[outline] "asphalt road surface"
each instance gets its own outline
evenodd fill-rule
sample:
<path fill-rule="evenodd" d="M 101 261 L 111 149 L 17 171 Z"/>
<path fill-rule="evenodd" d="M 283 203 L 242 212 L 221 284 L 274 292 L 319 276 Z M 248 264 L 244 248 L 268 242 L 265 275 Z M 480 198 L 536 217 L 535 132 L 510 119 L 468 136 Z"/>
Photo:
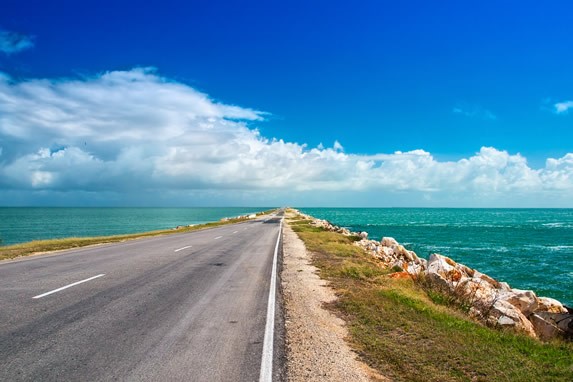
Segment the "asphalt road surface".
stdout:
<path fill-rule="evenodd" d="M 265 220 L 252 221 L 200 231 L 84 248 L 55 255 L 36 256 L 14 261 L 0 263 L 0 381 L 259 381 L 273 258 L 280 227 L 280 216 Z M 278 378 L 280 366 L 275 365 L 273 369 L 274 381 Z"/>

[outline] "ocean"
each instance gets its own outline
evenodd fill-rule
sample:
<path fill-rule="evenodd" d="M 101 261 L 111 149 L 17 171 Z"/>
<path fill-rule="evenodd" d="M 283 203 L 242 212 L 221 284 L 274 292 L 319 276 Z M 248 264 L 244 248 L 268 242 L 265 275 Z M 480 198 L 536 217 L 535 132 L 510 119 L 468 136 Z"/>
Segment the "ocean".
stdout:
<path fill-rule="evenodd" d="M 428 209 L 406 208 L 300 208 L 302 212 L 331 222 L 354 231 L 367 231 L 370 238 L 378 240 L 385 236 L 393 237 L 407 248 L 414 251 L 421 257 L 427 258 L 432 253 L 439 253 L 505 282 L 514 288 L 534 290 L 539 296 L 555 298 L 573 307 L 573 209 Z"/>
<path fill-rule="evenodd" d="M 70 237 L 87 237 L 125 234 L 172 228 L 181 225 L 198 224 L 220 220 L 225 217 L 233 217 L 272 209 L 263 207 L 233 207 L 229 208 L 0 208 L 0 245 L 7 245 L 37 240 Z"/>

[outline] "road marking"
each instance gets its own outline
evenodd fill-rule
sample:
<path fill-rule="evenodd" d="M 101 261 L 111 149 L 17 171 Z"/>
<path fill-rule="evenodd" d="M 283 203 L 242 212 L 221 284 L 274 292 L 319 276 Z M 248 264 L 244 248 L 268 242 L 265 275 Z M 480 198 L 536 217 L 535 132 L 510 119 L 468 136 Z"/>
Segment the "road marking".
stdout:
<path fill-rule="evenodd" d="M 278 252 L 280 240 L 282 232 L 282 225 L 283 221 L 281 220 L 279 231 L 277 238 L 273 259 L 271 279 L 267 309 L 267 314 L 264 338 L 263 349 L 259 382 L 272 382 L 273 353 L 274 343 L 274 330 L 276 297 L 277 265 Z"/>
<path fill-rule="evenodd" d="M 217 240 L 223 237 L 224 236 L 217 236 L 219 237 L 215 237 L 214 240 Z"/>
<path fill-rule="evenodd" d="M 231 234 L 235 234 L 239 232 L 238 231 L 235 231 Z"/>
<path fill-rule="evenodd" d="M 178 252 L 182 250 L 187 249 L 193 247 L 190 245 L 188 246 L 187 246 L 174 250 L 174 252 Z"/>
<path fill-rule="evenodd" d="M 97 278 L 105 276 L 105 274 L 101 274 L 94 276 L 87 279 L 76 282 L 62 287 L 42 294 L 33 297 L 33 299 L 36 299 L 44 297 L 63 290 L 79 284 L 87 282 Z"/>

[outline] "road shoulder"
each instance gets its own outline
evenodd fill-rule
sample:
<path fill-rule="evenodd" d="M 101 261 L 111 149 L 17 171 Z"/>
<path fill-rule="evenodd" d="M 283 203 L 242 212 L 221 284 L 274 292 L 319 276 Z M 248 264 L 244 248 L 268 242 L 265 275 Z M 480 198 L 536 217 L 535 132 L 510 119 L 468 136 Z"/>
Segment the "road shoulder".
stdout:
<path fill-rule="evenodd" d="M 334 301 L 336 297 L 325 281 L 319 278 L 317 268 L 311 265 L 311 255 L 306 249 L 304 244 L 286 223 L 283 232 L 283 259 L 282 282 L 285 306 L 286 347 L 287 357 L 287 380 L 292 382 L 333 381 L 361 381 L 384 380 L 365 364 L 359 361 L 354 353 L 344 339 L 348 333 L 343 321 L 324 308 L 324 304 Z"/>

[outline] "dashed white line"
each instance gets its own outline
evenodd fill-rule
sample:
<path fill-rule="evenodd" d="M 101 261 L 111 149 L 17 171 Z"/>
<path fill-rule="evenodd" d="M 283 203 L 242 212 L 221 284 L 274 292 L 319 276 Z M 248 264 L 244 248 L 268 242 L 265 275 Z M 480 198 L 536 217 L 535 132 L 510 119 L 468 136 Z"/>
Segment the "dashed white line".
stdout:
<path fill-rule="evenodd" d="M 219 237 L 215 237 L 214 240 L 217 240 L 223 237 L 224 236 L 217 236 Z"/>
<path fill-rule="evenodd" d="M 187 246 L 174 250 L 174 252 L 178 252 L 182 250 L 187 249 L 193 247 L 190 245 L 188 246 Z"/>
<path fill-rule="evenodd" d="M 277 270 L 277 262 L 279 246 L 282 230 L 282 219 L 281 221 L 273 258 L 271 279 L 269 295 L 267 309 L 267 313 L 265 330 L 260 374 L 259 378 L 259 382 L 272 382 L 273 355 L 274 341 L 274 333 L 276 294 Z"/>
<path fill-rule="evenodd" d="M 235 231 L 231 234 L 235 234 L 239 232 L 238 231 Z"/>
<path fill-rule="evenodd" d="M 42 294 L 33 297 L 33 299 L 36 299 L 44 297 L 63 290 L 79 284 L 87 282 L 100 277 L 105 276 L 105 274 L 101 274 L 82 280 L 62 287 Z"/>

